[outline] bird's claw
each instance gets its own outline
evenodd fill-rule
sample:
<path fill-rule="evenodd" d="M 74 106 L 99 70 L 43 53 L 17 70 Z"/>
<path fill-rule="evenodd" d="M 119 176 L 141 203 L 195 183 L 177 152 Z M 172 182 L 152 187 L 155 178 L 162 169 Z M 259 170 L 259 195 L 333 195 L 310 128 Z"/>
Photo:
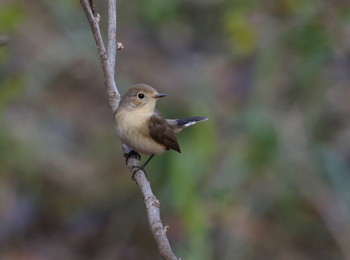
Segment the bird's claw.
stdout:
<path fill-rule="evenodd" d="M 138 153 L 133 150 L 131 150 L 131 151 L 124 155 L 126 159 L 126 164 L 127 164 L 129 159 L 132 157 L 136 158 L 139 162 L 141 158 L 141 157 L 139 153 Z"/>

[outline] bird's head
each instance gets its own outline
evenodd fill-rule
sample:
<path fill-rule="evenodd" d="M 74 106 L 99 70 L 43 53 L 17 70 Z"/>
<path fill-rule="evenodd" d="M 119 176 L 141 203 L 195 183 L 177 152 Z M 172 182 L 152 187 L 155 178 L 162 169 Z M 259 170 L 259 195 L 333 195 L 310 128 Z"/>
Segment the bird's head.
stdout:
<path fill-rule="evenodd" d="M 154 110 L 157 100 L 162 97 L 166 96 L 165 94 L 161 94 L 159 93 L 153 88 L 145 84 L 143 84 L 139 83 L 132 86 L 129 89 L 122 97 L 120 105 L 128 109 L 137 109 Z"/>

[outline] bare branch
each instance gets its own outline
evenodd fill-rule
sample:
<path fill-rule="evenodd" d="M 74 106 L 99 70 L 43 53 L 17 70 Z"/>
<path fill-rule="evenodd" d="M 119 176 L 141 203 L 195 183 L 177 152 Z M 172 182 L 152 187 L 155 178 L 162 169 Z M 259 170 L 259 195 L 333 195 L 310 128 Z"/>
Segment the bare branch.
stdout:
<path fill-rule="evenodd" d="M 80 0 L 82 6 L 84 10 L 88 20 L 95 39 L 99 54 L 101 63 L 103 70 L 105 79 L 105 83 L 108 95 L 108 99 L 113 113 L 117 110 L 120 100 L 120 94 L 115 83 L 114 76 L 114 69 L 108 61 L 108 57 L 103 41 L 100 31 L 99 24 L 99 14 L 94 15 L 90 6 L 90 2 L 87 0 Z M 112 20 L 109 24 L 114 22 Z M 114 35 L 115 42 L 116 40 Z"/>
<path fill-rule="evenodd" d="M 97 14 L 95 12 L 95 4 L 94 0 L 89 0 L 90 7 L 92 11 L 93 15 Z"/>
<path fill-rule="evenodd" d="M 109 65 L 112 69 L 113 77 L 114 78 L 115 73 L 116 53 L 117 48 L 116 33 L 116 0 L 109 0 L 108 3 L 108 59 Z"/>
<path fill-rule="evenodd" d="M 176 257 L 172 251 L 169 242 L 167 238 L 166 233 L 169 227 L 167 226 L 164 227 L 160 218 L 160 203 L 154 195 L 150 186 L 150 182 L 147 180 L 145 172 L 142 170 L 137 169 L 134 175 L 134 177 L 138 185 L 142 192 L 144 200 L 147 210 L 149 224 L 153 234 L 156 240 L 160 254 L 164 259 L 169 260 L 182 260 Z M 131 172 L 135 172 L 135 166 L 140 166 L 138 158 L 131 156 L 127 160 L 127 164 Z M 123 145 L 123 150 L 125 155 L 132 151 L 125 145 Z"/>
<path fill-rule="evenodd" d="M 109 0 L 108 17 L 108 54 L 106 51 L 100 31 L 99 24 L 99 16 L 94 9 L 94 0 L 80 0 L 82 6 L 84 10 L 88 20 L 96 42 L 105 79 L 105 83 L 108 94 L 109 101 L 113 114 L 117 110 L 120 100 L 120 95 L 114 80 L 115 74 L 116 51 L 124 48 L 123 44 L 116 42 L 116 0 Z M 145 172 L 141 170 L 137 170 L 134 177 L 143 195 L 145 204 L 146 205 L 149 224 L 158 246 L 160 254 L 165 260 L 180 260 L 173 253 L 166 235 L 166 231 L 169 227 L 164 228 L 160 218 L 160 204 L 154 195 L 151 189 L 150 184 L 146 177 Z M 127 159 L 127 164 L 133 174 L 134 172 L 135 166 L 140 166 L 139 159 L 131 156 Z M 128 153 L 130 150 L 127 146 L 123 145 L 123 151 Z"/>

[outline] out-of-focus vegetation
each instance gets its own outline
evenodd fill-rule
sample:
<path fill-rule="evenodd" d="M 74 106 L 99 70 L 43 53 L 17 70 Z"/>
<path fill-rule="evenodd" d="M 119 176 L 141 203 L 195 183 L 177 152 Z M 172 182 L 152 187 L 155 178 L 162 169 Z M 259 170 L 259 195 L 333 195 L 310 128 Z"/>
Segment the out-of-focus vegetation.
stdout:
<path fill-rule="evenodd" d="M 154 159 L 148 167 L 149 178 L 162 206 L 161 210 L 164 223 L 171 225 L 168 234 L 176 254 L 185 260 L 210 259 L 350 259 L 350 2 L 345 0 L 330 1 L 274 0 L 263 1 L 243 0 L 147 0 L 118 1 L 118 39 L 127 47 L 117 55 L 117 83 L 123 93 L 133 83 L 144 82 L 169 95 L 157 105 L 164 115 L 170 118 L 203 115 L 211 119 L 193 127 L 178 135 L 183 154 L 169 152 Z M 110 260 L 159 259 L 156 246 L 148 227 L 142 198 L 127 169 L 113 127 L 113 118 L 107 101 L 97 52 L 88 24 L 78 1 L 21 0 L 2 0 L 0 4 L 0 35 L 10 36 L 9 44 L 0 48 L 0 259 L 87 259 Z M 96 1 L 104 32 L 106 27 L 106 1 Z"/>

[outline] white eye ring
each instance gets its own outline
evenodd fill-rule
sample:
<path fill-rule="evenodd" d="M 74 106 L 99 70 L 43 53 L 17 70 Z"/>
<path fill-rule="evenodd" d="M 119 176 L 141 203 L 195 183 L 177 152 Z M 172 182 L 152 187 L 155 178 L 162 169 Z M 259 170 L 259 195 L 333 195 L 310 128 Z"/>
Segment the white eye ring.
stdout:
<path fill-rule="evenodd" d="M 143 99 L 144 98 L 144 94 L 142 93 L 138 93 L 137 96 L 139 99 Z"/>

